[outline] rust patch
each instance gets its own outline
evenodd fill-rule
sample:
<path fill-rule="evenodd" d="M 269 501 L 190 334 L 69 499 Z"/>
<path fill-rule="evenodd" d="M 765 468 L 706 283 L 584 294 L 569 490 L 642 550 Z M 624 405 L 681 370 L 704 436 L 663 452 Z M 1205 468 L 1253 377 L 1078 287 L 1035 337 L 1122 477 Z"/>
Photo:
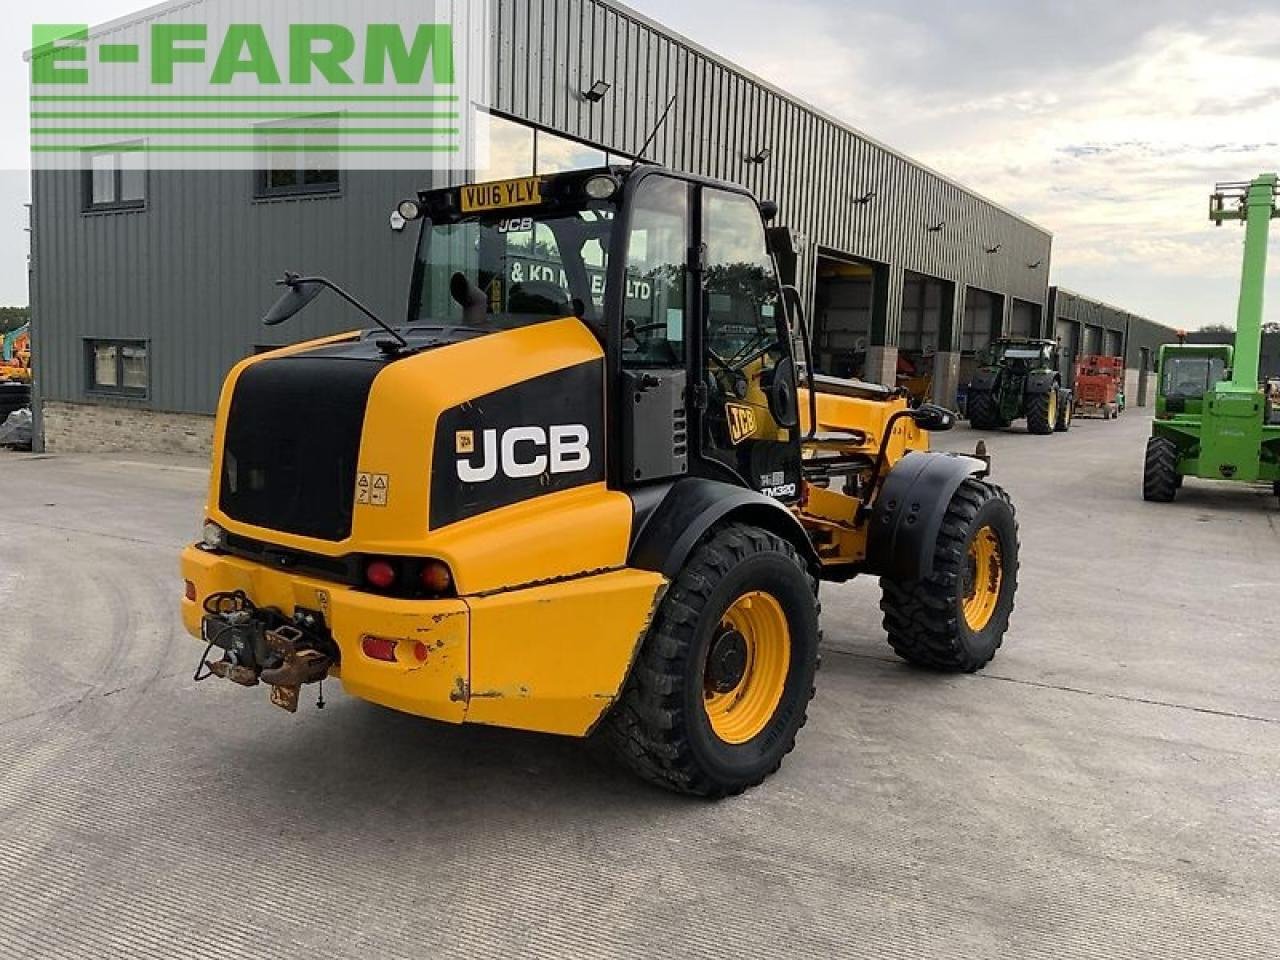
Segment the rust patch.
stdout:
<path fill-rule="evenodd" d="M 220 660 L 215 662 L 206 662 L 208 669 L 215 675 L 221 678 L 226 679 L 246 687 L 256 686 L 259 682 L 256 674 L 251 668 L 234 664 L 226 660 Z"/>
<path fill-rule="evenodd" d="M 273 704 L 291 713 L 297 713 L 300 691 L 300 685 L 272 685 L 270 699 Z"/>
<path fill-rule="evenodd" d="M 462 677 L 456 677 L 454 687 L 451 691 L 449 697 L 451 702 L 467 703 L 471 696 L 468 683 L 466 679 Z"/>

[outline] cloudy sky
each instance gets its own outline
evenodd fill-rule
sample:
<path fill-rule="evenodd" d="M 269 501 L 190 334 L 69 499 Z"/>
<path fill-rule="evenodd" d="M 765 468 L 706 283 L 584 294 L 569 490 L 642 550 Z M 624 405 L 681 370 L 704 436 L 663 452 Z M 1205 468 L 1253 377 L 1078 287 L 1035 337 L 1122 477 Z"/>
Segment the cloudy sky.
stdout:
<path fill-rule="evenodd" d="M 1053 281 L 1172 324 L 1190 327 L 1234 320 L 1241 231 L 1209 227 L 1206 197 L 1217 180 L 1237 180 L 1280 167 L 1280 0 L 1219 0 L 1211 5 L 1180 0 L 1080 0 L 1054 3 L 845 0 L 630 0 L 633 7 L 759 75 L 1054 231 Z M 16 18 L 1 43 L 0 80 L 11 93 L 0 101 L 0 116 L 13 134 L 0 141 L 0 303 L 26 303 L 26 87 L 22 52 L 29 44 L 29 22 Z M 37 15 L 46 22 L 103 22 L 149 5 L 135 0 L 44 0 Z M 1268 317 L 1280 321 L 1280 241 L 1274 245 Z"/>
<path fill-rule="evenodd" d="M 1165 0 L 1037 2 L 921 0 L 908 4 L 878 0 L 632 0 L 634 8 L 1055 232 L 1052 281 L 1181 327 L 1233 321 L 1240 266 L 1240 230 L 1210 227 L 1206 201 L 1215 181 L 1244 179 L 1280 168 L 1280 2 L 1223 0 L 1210 4 Z M 1268 317 L 1280 321 L 1280 242 L 1274 242 Z"/>

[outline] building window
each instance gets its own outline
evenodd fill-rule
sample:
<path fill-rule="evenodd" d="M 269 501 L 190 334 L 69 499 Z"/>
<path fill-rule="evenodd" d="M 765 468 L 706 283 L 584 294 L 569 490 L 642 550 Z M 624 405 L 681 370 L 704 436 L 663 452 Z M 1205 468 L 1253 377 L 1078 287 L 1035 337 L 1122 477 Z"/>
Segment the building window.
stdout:
<path fill-rule="evenodd" d="M 119 149 L 120 145 L 115 149 L 90 151 L 85 165 L 84 182 L 84 207 L 86 211 L 139 209 L 145 205 L 146 193 L 146 175 L 142 152 L 138 150 Z"/>
<path fill-rule="evenodd" d="M 263 163 L 256 174 L 255 195 L 260 198 L 272 198 L 340 193 L 341 185 L 337 153 L 333 148 L 339 137 L 338 118 L 332 115 L 293 118 L 285 121 L 257 125 L 256 132 Z"/>
<path fill-rule="evenodd" d="M 104 340 L 88 340 L 86 344 L 89 390 L 93 392 L 134 397 L 146 397 L 148 393 L 149 379 L 148 345 L 146 341 Z"/>

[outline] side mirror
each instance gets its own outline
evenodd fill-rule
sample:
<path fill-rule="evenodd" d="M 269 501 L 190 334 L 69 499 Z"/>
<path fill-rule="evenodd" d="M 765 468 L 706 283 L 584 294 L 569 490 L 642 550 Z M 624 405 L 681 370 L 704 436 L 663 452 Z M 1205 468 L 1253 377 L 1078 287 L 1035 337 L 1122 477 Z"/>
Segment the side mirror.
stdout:
<path fill-rule="evenodd" d="M 908 414 L 916 425 L 922 429 L 932 432 L 940 432 L 952 429 L 956 425 L 957 415 L 951 411 L 935 404 L 925 403 L 919 407 L 912 410 Z"/>
<path fill-rule="evenodd" d="M 318 282 L 309 280 L 304 281 L 296 274 L 287 273 L 277 284 L 287 287 L 286 291 L 261 320 L 265 326 L 275 326 L 283 323 L 301 311 L 324 290 L 324 285 Z"/>

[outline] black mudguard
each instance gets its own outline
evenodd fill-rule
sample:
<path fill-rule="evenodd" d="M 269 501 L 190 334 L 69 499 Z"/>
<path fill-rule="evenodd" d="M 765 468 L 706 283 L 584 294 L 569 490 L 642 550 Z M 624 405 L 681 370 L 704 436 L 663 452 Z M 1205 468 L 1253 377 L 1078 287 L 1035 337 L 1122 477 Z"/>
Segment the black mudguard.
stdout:
<path fill-rule="evenodd" d="M 816 574 L 821 564 L 804 528 L 794 514 L 783 504 L 756 491 L 725 482 L 703 478 L 684 478 L 677 481 L 631 492 L 633 507 L 632 535 L 628 563 L 631 567 L 653 571 L 673 580 L 685 564 L 691 551 L 712 526 L 723 520 L 736 519 L 770 530 L 793 544 Z"/>
<path fill-rule="evenodd" d="M 1050 371 L 1042 371 L 1029 374 L 1026 379 L 1025 394 L 1045 394 L 1055 387 L 1055 374 Z"/>
<path fill-rule="evenodd" d="M 909 452 L 889 473 L 873 506 L 867 545 L 867 568 L 869 572 L 901 581 L 923 579 L 932 573 L 935 546 L 942 522 L 954 493 L 967 477 L 986 475 L 987 466 L 982 460 L 944 452 Z"/>
<path fill-rule="evenodd" d="M 999 374 L 998 370 L 987 369 L 985 370 L 979 370 L 973 374 L 970 383 L 970 392 L 976 391 L 990 392 L 995 390 Z"/>

